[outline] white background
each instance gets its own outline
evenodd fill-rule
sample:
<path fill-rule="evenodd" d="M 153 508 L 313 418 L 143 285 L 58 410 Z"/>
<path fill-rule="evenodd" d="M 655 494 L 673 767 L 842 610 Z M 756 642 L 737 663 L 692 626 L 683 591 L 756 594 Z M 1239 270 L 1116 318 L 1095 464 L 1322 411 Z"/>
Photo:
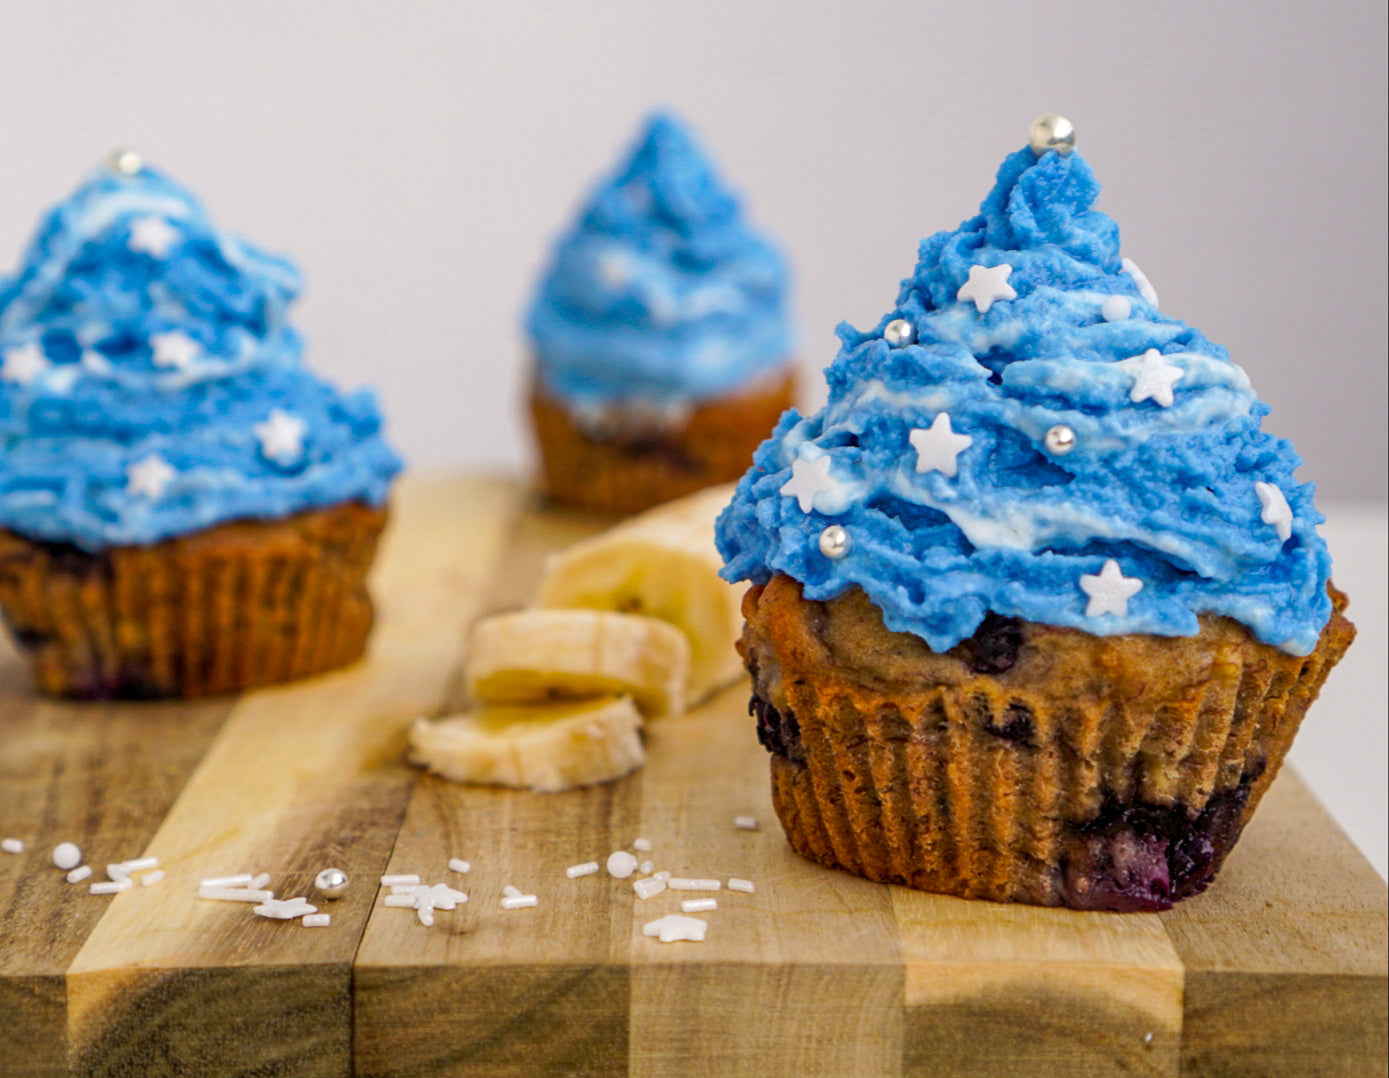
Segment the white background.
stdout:
<path fill-rule="evenodd" d="M 890 306 L 923 236 L 972 216 L 1004 154 L 1022 145 L 1033 116 L 1056 110 L 1076 123 L 1080 147 L 1106 187 L 1100 205 L 1121 223 L 1125 250 L 1150 276 L 1166 309 L 1228 347 L 1274 410 L 1266 426 L 1296 443 L 1325 503 L 1383 502 L 1386 486 L 1386 9 L 1372 0 L 1273 3 L 963 2 L 522 3 L 6 2 L 0 10 L 0 100 L 6 101 L 6 175 L 0 187 L 0 266 L 11 266 L 42 208 L 62 197 L 116 145 L 130 145 L 202 196 L 217 223 L 298 260 L 309 283 L 297 312 L 314 368 L 345 388 L 371 383 L 382 395 L 392 438 L 413 466 L 529 467 L 530 447 L 519 409 L 527 373 L 518 321 L 549 245 L 585 190 L 609 168 L 651 106 L 672 106 L 692 123 L 757 222 L 782 244 L 795 270 L 800 351 L 813 407 L 839 319 L 870 325 Z M 1384 670 L 1374 670 L 1363 707 L 1338 717 L 1384 840 Z M 1361 563 L 1383 611 L 1383 531 Z"/>

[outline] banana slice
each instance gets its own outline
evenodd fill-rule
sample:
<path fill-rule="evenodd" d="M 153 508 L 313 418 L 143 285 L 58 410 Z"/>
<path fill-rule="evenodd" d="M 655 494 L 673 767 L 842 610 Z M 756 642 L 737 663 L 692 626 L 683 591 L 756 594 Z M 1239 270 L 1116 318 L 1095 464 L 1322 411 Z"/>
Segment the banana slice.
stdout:
<path fill-rule="evenodd" d="M 742 627 L 740 606 L 745 587 L 730 585 L 716 575 L 723 564 L 714 543 L 714 521 L 733 496 L 732 484 L 710 488 L 643 512 L 605 532 L 558 552 L 548 560 L 536 593 L 536 606 L 614 610 L 659 618 L 683 630 L 690 640 L 690 669 L 686 697 L 687 707 L 743 675 L 743 666 L 734 646 Z"/>
<path fill-rule="evenodd" d="M 652 618 L 609 611 L 570 609 L 526 609 L 485 619 L 474 627 L 465 666 L 466 685 L 470 698 L 485 704 L 532 704 L 606 696 L 630 695 L 638 709 L 648 718 L 682 714 L 691 650 L 686 635 L 669 623 Z"/>
<path fill-rule="evenodd" d="M 417 719 L 409 732 L 410 760 L 451 781 L 525 788 L 549 793 L 620 778 L 645 763 L 645 753 L 640 731 L 642 717 L 629 697 L 537 706 L 497 706 L 433 721 Z"/>

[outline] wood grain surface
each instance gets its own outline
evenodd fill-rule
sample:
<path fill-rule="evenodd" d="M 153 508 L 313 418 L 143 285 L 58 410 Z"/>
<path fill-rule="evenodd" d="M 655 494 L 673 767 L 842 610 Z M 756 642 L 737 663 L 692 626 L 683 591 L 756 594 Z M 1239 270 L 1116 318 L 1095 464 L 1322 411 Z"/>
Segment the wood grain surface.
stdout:
<path fill-rule="evenodd" d="M 524 604 L 546 554 L 603 526 L 603 518 L 543 510 L 507 479 L 443 477 L 402 482 L 373 585 L 381 615 L 367 659 L 349 669 L 289 686 L 201 704 L 71 704 L 36 698 L 21 657 L 0 643 L 0 834 L 25 840 L 24 854 L 0 854 L 0 1075 L 548 1075 L 603 1076 L 932 1075 L 1385 1075 L 1389 1018 L 1385 885 L 1291 771 L 1280 776 L 1212 889 L 1161 915 L 1098 914 L 971 902 L 875 884 L 805 862 L 787 849 L 770 807 L 765 753 L 757 746 L 743 686 L 734 686 L 686 717 L 651 724 L 646 768 L 614 784 L 550 795 L 452 785 L 404 763 L 405 728 L 412 717 L 456 708 L 466 628 L 482 613 Z M 755 894 L 718 890 L 705 941 L 661 944 L 640 931 L 691 894 L 669 891 L 645 901 L 605 873 L 570 880 L 564 869 L 626 847 L 639 835 L 651 840 L 653 863 L 678 875 L 754 880 Z M 246 906 L 197 899 L 198 879 L 236 871 L 269 872 L 277 896 L 312 895 L 312 877 L 331 863 L 354 879 L 325 929 L 254 917 Z M 157 855 L 166 880 L 110 897 L 67 883 L 48 855 L 63 840 L 79 843 L 101 879 L 106 862 Z M 425 927 L 411 910 L 382 906 L 377 879 L 389 871 L 462 888 L 471 900 Z M 536 908 L 506 911 L 499 903 L 507 884 L 538 896 Z M 736 829 L 736 815 L 759 817 L 759 830 Z M 475 866 L 464 876 L 446 867 L 455 856 Z"/>

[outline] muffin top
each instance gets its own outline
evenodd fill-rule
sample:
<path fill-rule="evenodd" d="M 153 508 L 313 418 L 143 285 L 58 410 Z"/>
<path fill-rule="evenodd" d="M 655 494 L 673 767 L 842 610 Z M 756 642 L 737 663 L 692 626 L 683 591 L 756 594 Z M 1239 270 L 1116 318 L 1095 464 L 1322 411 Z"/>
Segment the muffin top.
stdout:
<path fill-rule="evenodd" d="M 670 114 L 653 114 L 616 173 L 598 185 L 558 243 L 525 320 L 534 343 L 540 386 L 578 412 L 619 401 L 674 408 L 733 390 L 785 364 L 790 352 L 787 267 L 777 250 L 748 226 L 736 196 L 725 187 L 687 129 Z"/>
<path fill-rule="evenodd" d="M 88 550 L 157 541 L 233 519 L 274 517 L 354 499 L 380 505 L 401 462 L 382 439 L 382 419 L 370 393 L 340 394 L 303 367 L 301 339 L 285 318 L 301 280 L 294 265 L 216 229 L 192 195 L 127 152 L 95 171 L 70 197 L 47 213 L 15 273 L 0 284 L 0 526 L 33 539 L 68 542 Z"/>
<path fill-rule="evenodd" d="M 1234 617 L 1265 642 L 1297 655 L 1310 652 L 1329 616 L 1329 556 L 1318 534 L 1312 487 L 1293 478 L 1300 461 L 1288 443 L 1259 429 L 1268 410 L 1224 349 L 1158 308 L 1158 297 L 1137 266 L 1121 255 L 1117 224 L 1093 207 L 1100 186 L 1082 156 L 1062 148 L 1025 147 L 1005 159 L 978 216 L 921 242 L 917 267 L 902 285 L 895 305 L 869 333 L 840 324 L 841 349 L 827 370 L 827 406 L 810 418 L 789 411 L 760 448 L 716 529 L 726 579 L 762 582 L 778 571 L 799 580 L 807 598 L 830 599 L 857 585 L 878 605 L 889 628 L 915 633 L 940 652 L 970 636 L 989 612 L 1098 633 L 1196 634 L 1202 612 Z"/>

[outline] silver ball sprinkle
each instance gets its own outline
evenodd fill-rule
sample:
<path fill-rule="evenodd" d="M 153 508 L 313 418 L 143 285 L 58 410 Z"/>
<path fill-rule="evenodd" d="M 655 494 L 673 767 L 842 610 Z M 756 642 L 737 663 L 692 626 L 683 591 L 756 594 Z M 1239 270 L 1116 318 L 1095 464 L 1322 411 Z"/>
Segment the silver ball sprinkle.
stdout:
<path fill-rule="evenodd" d="M 1058 456 L 1067 454 L 1074 450 L 1077 444 L 1076 435 L 1073 429 L 1066 425 L 1058 424 L 1048 429 L 1044 436 L 1044 444 L 1050 453 Z"/>
<path fill-rule="evenodd" d="M 846 529 L 840 525 L 835 524 L 827 527 L 823 530 L 819 538 L 819 548 L 822 554 L 829 559 L 836 560 L 843 558 L 848 552 L 851 545 L 851 539 Z"/>
<path fill-rule="evenodd" d="M 1029 135 L 1029 141 L 1032 151 L 1039 157 L 1053 149 L 1061 156 L 1069 155 L 1074 148 L 1076 139 L 1075 130 L 1071 122 L 1062 116 L 1048 113 L 1040 116 L 1032 123 Z"/>
<path fill-rule="evenodd" d="M 128 148 L 122 148 L 113 152 L 108 159 L 108 166 L 111 171 L 122 175 L 133 176 L 138 174 L 144 169 L 144 162 L 138 151 Z"/>
<path fill-rule="evenodd" d="M 325 899 L 334 900 L 341 898 L 346 892 L 350 881 L 345 872 L 334 867 L 324 869 L 317 874 L 314 881 L 315 890 Z"/>
<path fill-rule="evenodd" d="M 901 347 L 912 344 L 916 339 L 915 327 L 906 319 L 899 318 L 891 321 L 884 327 L 883 336 L 886 342 L 892 347 Z"/>

